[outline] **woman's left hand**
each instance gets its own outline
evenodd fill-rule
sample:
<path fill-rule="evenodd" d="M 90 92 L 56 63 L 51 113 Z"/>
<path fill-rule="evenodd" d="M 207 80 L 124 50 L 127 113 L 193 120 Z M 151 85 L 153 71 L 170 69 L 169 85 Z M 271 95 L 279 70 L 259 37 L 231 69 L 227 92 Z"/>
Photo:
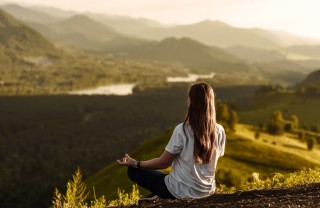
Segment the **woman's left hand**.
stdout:
<path fill-rule="evenodd" d="M 136 161 L 127 154 L 125 154 L 123 158 L 121 159 L 123 160 L 117 160 L 118 164 L 130 167 L 133 167 L 134 166 Z"/>

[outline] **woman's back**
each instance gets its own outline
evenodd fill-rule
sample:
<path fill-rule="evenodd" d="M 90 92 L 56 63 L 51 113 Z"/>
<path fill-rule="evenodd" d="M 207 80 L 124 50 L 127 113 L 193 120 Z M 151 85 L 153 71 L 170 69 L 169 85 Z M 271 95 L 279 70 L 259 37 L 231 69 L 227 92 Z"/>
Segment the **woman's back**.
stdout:
<path fill-rule="evenodd" d="M 173 161 L 171 173 L 165 178 L 165 182 L 169 191 L 177 198 L 198 198 L 206 196 L 213 193 L 215 190 L 215 171 L 218 159 L 218 158 L 224 154 L 225 142 L 226 139 L 224 130 L 222 126 L 217 124 L 215 129 L 217 137 L 215 141 L 215 150 L 212 156 L 210 163 L 206 164 L 200 164 L 195 161 L 194 154 L 194 138 L 193 131 L 190 125 L 186 124 L 184 128 L 182 123 L 176 127 L 168 144 L 165 150 L 173 154 L 178 154 L 178 157 Z M 185 131 L 182 129 L 185 128 Z"/>

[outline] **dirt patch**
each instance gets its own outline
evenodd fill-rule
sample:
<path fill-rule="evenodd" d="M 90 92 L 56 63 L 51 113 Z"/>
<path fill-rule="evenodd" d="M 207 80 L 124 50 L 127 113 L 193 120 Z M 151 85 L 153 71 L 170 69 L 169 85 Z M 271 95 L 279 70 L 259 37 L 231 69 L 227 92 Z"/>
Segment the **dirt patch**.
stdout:
<path fill-rule="evenodd" d="M 227 208 L 234 208 L 245 207 L 249 208 L 270 207 L 274 207 L 299 208 L 303 207 L 307 208 L 314 207 L 320 207 L 320 183 L 312 184 L 300 186 L 293 187 L 285 189 L 272 189 L 256 190 L 244 192 L 239 192 L 232 194 L 216 194 L 206 198 L 198 199 L 169 200 L 159 199 L 152 202 L 145 202 L 138 205 L 132 207 L 159 208 L 168 207 L 172 208 L 183 207 L 191 207 L 200 208 L 204 207 Z"/>

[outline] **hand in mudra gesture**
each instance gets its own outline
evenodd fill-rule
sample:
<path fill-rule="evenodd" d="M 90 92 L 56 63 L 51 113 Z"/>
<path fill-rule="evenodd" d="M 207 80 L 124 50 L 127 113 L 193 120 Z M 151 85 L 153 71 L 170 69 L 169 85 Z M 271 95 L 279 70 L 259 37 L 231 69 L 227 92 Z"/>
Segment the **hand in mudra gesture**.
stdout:
<path fill-rule="evenodd" d="M 125 154 L 123 158 L 121 159 L 123 160 L 117 160 L 118 164 L 126 166 L 132 167 L 136 164 L 134 163 L 137 161 L 132 158 L 127 154 Z"/>

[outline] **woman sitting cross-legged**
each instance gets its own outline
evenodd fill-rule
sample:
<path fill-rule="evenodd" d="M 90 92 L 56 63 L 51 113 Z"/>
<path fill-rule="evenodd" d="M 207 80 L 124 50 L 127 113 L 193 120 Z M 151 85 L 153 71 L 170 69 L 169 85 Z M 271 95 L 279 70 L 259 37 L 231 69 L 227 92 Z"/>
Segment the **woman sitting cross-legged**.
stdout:
<path fill-rule="evenodd" d="M 224 152 L 226 139 L 225 132 L 222 126 L 216 123 L 216 117 L 214 93 L 212 88 L 207 83 L 196 83 L 190 87 L 188 95 L 188 111 L 184 122 L 176 126 L 170 140 L 161 156 L 154 159 L 143 161 L 138 161 L 132 158 L 127 154 L 117 162 L 121 165 L 128 166 L 128 177 L 133 181 L 144 188 L 152 192 L 154 196 L 167 199 L 192 198 L 199 198 L 208 196 L 214 193 L 216 187 L 215 182 L 215 172 L 217 165 L 218 158 L 223 156 Z M 172 166 L 171 174 L 165 174 L 157 170 L 166 168 Z M 154 197 L 149 198 L 148 199 L 153 199 Z"/>

